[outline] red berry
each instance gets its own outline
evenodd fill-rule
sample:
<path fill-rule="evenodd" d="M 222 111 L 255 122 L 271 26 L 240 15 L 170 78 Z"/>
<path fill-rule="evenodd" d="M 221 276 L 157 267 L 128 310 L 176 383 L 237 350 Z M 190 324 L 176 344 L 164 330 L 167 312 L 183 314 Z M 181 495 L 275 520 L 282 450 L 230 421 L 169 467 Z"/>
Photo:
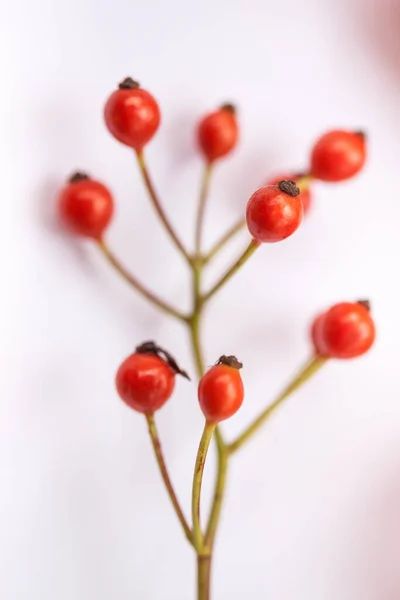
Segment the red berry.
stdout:
<path fill-rule="evenodd" d="M 62 221 L 76 234 L 83 236 L 97 239 L 101 238 L 112 217 L 114 206 L 114 202 L 110 192 L 103 184 L 98 181 L 90 179 L 87 175 L 76 173 L 61 191 L 58 199 L 59 207 L 59 211 Z"/>
<path fill-rule="evenodd" d="M 116 377 L 116 385 L 118 393 L 123 401 L 134 410 L 146 414 L 150 414 L 162 407 L 172 394 L 175 384 L 175 375 L 179 374 L 189 379 L 185 371 L 181 370 L 171 355 L 153 342 L 145 342 L 137 347 L 135 353 L 129 356 L 119 367 Z"/>
<path fill-rule="evenodd" d="M 325 313 L 322 313 L 315 318 L 312 324 L 311 329 L 311 337 L 314 347 L 319 355 L 322 356 L 326 355 L 328 352 L 323 336 L 323 328 Z"/>
<path fill-rule="evenodd" d="M 303 206 L 303 212 L 304 214 L 308 213 L 312 199 L 312 195 L 310 186 L 309 185 L 300 192 L 299 198 L 302 202 Z M 278 177 L 275 177 L 267 181 L 266 185 L 278 185 L 279 182 L 283 180 L 290 180 L 296 182 L 304 176 L 300 175 L 291 173 L 292 174 L 285 174 Z"/>
<path fill-rule="evenodd" d="M 329 358 L 347 359 L 357 357 L 367 352 L 371 347 L 375 339 L 375 325 L 370 313 L 369 306 L 364 302 L 346 302 L 335 305 L 314 321 L 312 332 L 312 338 L 316 352 L 320 355 Z"/>
<path fill-rule="evenodd" d="M 216 111 L 207 115 L 200 121 L 197 132 L 199 147 L 209 163 L 225 156 L 231 152 L 237 144 L 238 136 L 238 127 L 235 109 L 232 105 L 226 104 Z"/>
<path fill-rule="evenodd" d="M 281 241 L 294 233 L 301 223 L 303 214 L 303 208 L 301 200 L 299 198 L 300 191 L 294 183 L 289 181 L 282 181 L 279 185 L 262 187 L 251 196 L 248 202 L 246 212 L 246 219 L 248 228 L 255 241 L 260 243 L 275 242 Z"/>
<path fill-rule="evenodd" d="M 150 414 L 161 408 L 170 397 L 174 389 L 175 381 L 175 375 L 171 368 L 158 356 L 147 354 L 134 353 L 124 361 L 117 372 L 116 381 L 117 390 L 122 400 L 133 409 L 141 413 Z"/>
<path fill-rule="evenodd" d="M 364 165 L 366 160 L 366 140 L 365 135 L 361 132 L 357 132 L 334 130 L 323 135 L 316 143 L 312 151 L 311 158 L 311 173 L 315 178 L 326 181 L 341 181 L 352 177 L 358 173 Z"/>
<path fill-rule="evenodd" d="M 139 151 L 149 142 L 156 132 L 160 123 L 160 110 L 157 102 L 151 94 L 145 90 L 140 88 L 138 83 L 129 78 L 127 78 L 119 85 L 119 89 L 113 92 L 105 104 L 104 113 L 105 122 L 108 129 L 113 136 L 122 143 Z"/>
<path fill-rule="evenodd" d="M 238 411 L 242 404 L 244 396 L 244 389 L 239 370 L 243 365 L 233 356 L 222 356 L 219 360 L 217 364 L 210 368 L 200 380 L 198 390 L 198 398 L 201 409 L 207 421 L 213 423 L 217 423 L 230 417 Z"/>

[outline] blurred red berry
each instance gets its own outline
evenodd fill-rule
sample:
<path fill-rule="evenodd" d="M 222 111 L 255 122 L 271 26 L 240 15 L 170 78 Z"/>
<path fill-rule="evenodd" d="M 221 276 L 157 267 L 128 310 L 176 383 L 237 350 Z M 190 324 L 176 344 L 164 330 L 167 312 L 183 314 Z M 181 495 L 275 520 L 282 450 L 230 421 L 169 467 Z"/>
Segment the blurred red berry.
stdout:
<path fill-rule="evenodd" d="M 250 198 L 247 205 L 246 216 L 247 225 L 250 233 L 256 242 L 262 243 L 275 242 L 281 241 L 294 233 L 301 223 L 303 214 L 303 205 L 299 198 L 300 192 L 294 182 L 290 181 L 281 181 L 277 186 L 265 186 L 256 191 Z"/>
<path fill-rule="evenodd" d="M 229 154 L 237 144 L 238 136 L 238 128 L 235 107 L 229 104 L 225 104 L 219 109 L 205 116 L 199 123 L 197 133 L 199 146 L 206 159 L 210 163 Z"/>
<path fill-rule="evenodd" d="M 238 411 L 242 404 L 244 397 L 244 388 L 239 369 L 243 366 L 234 356 L 223 356 L 219 359 L 218 363 L 209 369 L 200 380 L 198 390 L 198 398 L 201 409 L 207 421 L 211 423 L 217 423 L 231 417 Z"/>
<path fill-rule="evenodd" d="M 315 318 L 312 324 L 311 329 L 311 337 L 314 347 L 319 355 L 325 356 L 328 352 L 323 336 L 323 327 L 324 323 L 325 313 L 322 313 Z"/>
<path fill-rule="evenodd" d="M 151 414 L 162 407 L 171 396 L 175 385 L 175 375 L 179 374 L 187 378 L 187 374 L 179 368 L 176 362 L 169 353 L 158 346 L 153 342 L 145 342 L 136 348 L 135 353 L 126 358 L 119 368 L 116 377 L 116 386 L 119 395 L 124 402 L 133 409 L 144 414 Z"/>
<path fill-rule="evenodd" d="M 71 177 L 69 181 L 60 192 L 58 200 L 59 214 L 64 224 L 75 234 L 96 239 L 101 238 L 111 219 L 114 208 L 114 202 L 110 192 L 103 184 L 98 181 L 90 179 L 87 175 L 81 173 L 77 173 Z"/>
<path fill-rule="evenodd" d="M 120 142 L 138 151 L 139 151 L 149 142 L 156 132 L 159 126 L 161 117 L 158 103 L 150 93 L 139 87 L 139 84 L 130 78 L 126 78 L 119 86 L 119 89 L 113 92 L 106 102 L 104 110 L 104 116 L 106 125 L 111 134 Z"/>
<path fill-rule="evenodd" d="M 309 211 L 312 200 L 312 194 L 310 185 L 308 185 L 302 190 L 300 190 L 299 198 L 303 205 L 303 212 L 305 216 Z M 290 174 L 285 174 L 278 177 L 274 177 L 267 181 L 265 185 L 278 185 L 279 182 L 283 180 L 289 180 L 294 181 L 297 185 L 298 181 L 304 176 L 298 174 L 288 173 Z"/>
<path fill-rule="evenodd" d="M 364 302 L 344 302 L 333 306 L 326 312 L 317 318 L 314 322 L 311 335 L 316 352 L 320 355 L 329 358 L 347 359 L 357 357 L 367 352 L 373 344 L 375 339 L 375 325 L 371 316 L 368 303 Z"/>
<path fill-rule="evenodd" d="M 355 132 L 338 130 L 334 130 L 323 135 L 316 143 L 312 151 L 311 158 L 311 175 L 316 178 L 321 180 L 334 182 L 345 180 L 354 176 L 361 170 L 365 163 L 366 159 L 366 136 L 361 132 Z"/>

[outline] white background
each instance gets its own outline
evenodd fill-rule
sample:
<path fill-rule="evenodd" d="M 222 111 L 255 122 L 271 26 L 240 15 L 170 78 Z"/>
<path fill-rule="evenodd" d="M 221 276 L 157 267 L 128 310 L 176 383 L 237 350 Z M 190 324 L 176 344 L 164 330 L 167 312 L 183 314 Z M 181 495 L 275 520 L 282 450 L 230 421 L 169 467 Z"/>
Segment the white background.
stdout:
<path fill-rule="evenodd" d="M 309 355 L 308 326 L 316 312 L 336 301 L 370 296 L 380 336 L 372 353 L 360 360 L 332 363 L 277 413 L 264 431 L 232 462 L 228 494 L 216 551 L 213 598 L 303 600 L 398 600 L 400 593 L 400 441 L 399 318 L 400 194 L 398 181 L 400 149 L 400 10 L 395 0 L 280 0 L 215 1 L 61 0 L 4 0 L 1 7 L 1 258 L 0 555 L 0 597 L 4 600 L 186 600 L 194 598 L 194 559 L 181 534 L 160 481 L 142 419 L 118 401 L 112 380 L 118 364 L 140 340 L 155 338 L 193 371 L 184 328 L 153 310 L 112 273 L 90 243 L 73 240 L 61 231 L 54 216 L 55 195 L 67 176 L 78 167 L 107 182 L 117 198 L 117 214 L 109 233 L 110 244 L 132 269 L 169 300 L 184 307 L 188 302 L 188 272 L 160 227 L 146 197 L 130 152 L 110 137 L 102 123 L 102 104 L 120 79 L 131 74 L 160 100 L 163 125 L 147 153 L 168 211 L 187 244 L 192 240 L 194 208 L 202 166 L 193 144 L 193 128 L 200 115 L 225 100 L 234 100 L 240 108 L 241 144 L 236 154 L 218 167 L 212 192 L 207 238 L 210 244 L 241 212 L 250 193 L 275 170 L 306 167 L 310 147 L 319 134 L 332 127 L 366 128 L 371 152 L 365 173 L 344 185 L 316 185 L 314 209 L 300 231 L 285 243 L 263 248 L 209 308 L 204 334 L 208 365 L 222 353 L 236 353 L 245 364 L 246 401 L 240 413 L 223 428 L 231 437 L 267 404 Z M 162 439 L 179 496 L 188 510 L 194 454 L 202 426 L 194 385 L 180 380 L 174 400 L 158 414 Z M 242 246 L 237 241 L 209 274 L 210 282 Z M 211 461 L 204 493 L 211 493 Z"/>

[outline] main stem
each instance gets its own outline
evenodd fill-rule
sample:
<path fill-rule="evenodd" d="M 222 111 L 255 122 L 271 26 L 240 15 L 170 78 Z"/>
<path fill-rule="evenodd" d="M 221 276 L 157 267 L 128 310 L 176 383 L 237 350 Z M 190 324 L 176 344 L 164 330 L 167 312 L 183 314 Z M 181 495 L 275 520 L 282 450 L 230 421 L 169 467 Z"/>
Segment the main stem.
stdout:
<path fill-rule="evenodd" d="M 211 569 L 212 559 L 210 555 L 198 555 L 197 560 L 198 583 L 197 584 L 197 596 L 198 600 L 210 600 L 211 596 Z"/>
<path fill-rule="evenodd" d="M 218 427 L 216 426 L 214 436 L 217 447 L 217 476 L 211 512 L 204 540 L 204 547 L 202 551 L 198 553 L 197 568 L 198 566 L 198 586 L 197 595 L 198 600 L 210 600 L 211 588 L 211 568 L 213 556 L 213 547 L 222 506 L 228 466 L 228 454 L 226 445 Z M 201 321 L 203 306 L 201 298 L 201 276 L 202 268 L 200 257 L 197 262 L 196 259 L 193 264 L 193 311 L 191 319 L 188 322 L 190 332 L 191 344 L 197 373 L 200 380 L 204 372 L 205 368 L 200 336 L 201 330 Z"/>
<path fill-rule="evenodd" d="M 201 266 L 199 262 L 195 260 L 193 266 L 193 310 L 191 318 L 189 320 L 189 324 L 192 348 L 197 374 L 200 379 L 204 373 L 205 369 L 200 337 L 200 330 L 202 310 L 201 303 L 201 292 L 200 288 L 201 282 Z"/>

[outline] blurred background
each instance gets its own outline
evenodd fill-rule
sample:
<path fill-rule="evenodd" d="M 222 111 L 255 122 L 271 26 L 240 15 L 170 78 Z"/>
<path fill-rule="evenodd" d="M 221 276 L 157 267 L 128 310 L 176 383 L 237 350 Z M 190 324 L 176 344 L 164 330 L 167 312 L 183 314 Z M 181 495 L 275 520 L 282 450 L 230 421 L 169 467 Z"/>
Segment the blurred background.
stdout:
<path fill-rule="evenodd" d="M 209 307 L 203 336 L 208 365 L 223 353 L 235 353 L 243 360 L 246 398 L 242 411 L 223 428 L 229 438 L 242 429 L 274 396 L 309 355 L 308 326 L 315 313 L 336 301 L 370 297 L 380 336 L 372 352 L 359 360 L 330 364 L 277 413 L 263 432 L 233 460 L 224 514 L 217 544 L 214 577 L 214 599 L 271 598 L 282 600 L 398 600 L 400 593 L 400 446 L 399 313 L 400 197 L 398 183 L 400 148 L 400 6 L 395 0 L 246 0 L 160 1 L 116 0 L 9 1 L 1 4 L 0 34 L 0 144 L 2 171 L 0 342 L 2 362 L 0 410 L 0 595 L 5 600 L 188 600 L 194 596 L 195 565 L 160 482 L 143 420 L 117 400 L 113 378 L 119 362 L 143 339 L 156 339 L 194 373 L 185 329 L 146 304 L 112 272 L 90 243 L 72 239 L 59 228 L 54 210 L 57 191 L 73 170 L 80 169 L 105 182 L 114 193 L 118 208 L 107 239 L 115 251 L 153 289 L 183 307 L 188 306 L 189 273 L 155 218 L 130 151 L 113 140 L 102 123 L 103 102 L 121 79 L 130 74 L 157 97 L 164 115 L 161 129 L 148 149 L 148 160 L 167 211 L 187 244 L 191 244 L 202 163 L 194 145 L 194 126 L 201 115 L 227 99 L 239 105 L 241 148 L 217 168 L 207 218 L 206 242 L 210 244 L 242 213 L 248 196 L 275 171 L 306 169 L 311 146 L 319 135 L 334 126 L 368 131 L 369 161 L 362 175 L 344 184 L 315 186 L 315 203 L 300 231 L 284 243 L 263 247 Z M 188 510 L 193 462 L 202 426 L 195 385 L 180 381 L 173 401 L 158 414 L 161 435 L 178 494 Z M 243 246 L 237 238 L 208 274 L 210 283 Z M 205 496 L 212 491 L 213 459 L 206 473 Z"/>

